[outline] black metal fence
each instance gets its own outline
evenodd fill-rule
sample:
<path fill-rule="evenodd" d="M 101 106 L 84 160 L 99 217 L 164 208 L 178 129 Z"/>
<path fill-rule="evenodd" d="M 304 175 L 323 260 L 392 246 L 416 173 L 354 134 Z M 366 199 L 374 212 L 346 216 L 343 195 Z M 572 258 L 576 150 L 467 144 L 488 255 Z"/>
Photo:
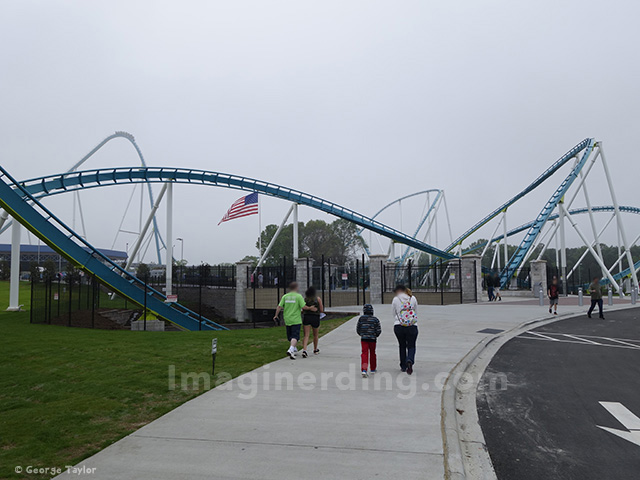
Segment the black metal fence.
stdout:
<path fill-rule="evenodd" d="M 112 292 L 102 286 L 96 277 L 75 272 L 67 274 L 64 278 L 60 276 L 31 277 L 30 323 L 41 323 L 75 327 L 115 329 L 122 328 L 134 318 L 140 315 L 139 307 L 126 299 L 112 295 Z"/>
<path fill-rule="evenodd" d="M 191 266 L 174 266 L 173 271 L 172 282 L 173 288 L 201 286 L 217 288 L 235 288 L 236 284 L 236 269 L 235 265 L 214 265 L 202 264 Z M 154 287 L 162 287 L 166 285 L 166 274 L 159 275 L 149 275 L 149 285 Z"/>
<path fill-rule="evenodd" d="M 410 261 L 404 265 L 384 265 L 382 282 L 383 288 L 383 302 L 387 299 L 385 294 L 390 294 L 397 284 L 410 288 L 416 297 L 422 294 L 440 294 L 440 304 L 452 303 L 453 298 L 452 294 L 456 295 L 455 299 L 462 303 L 463 299 L 462 280 L 462 265 L 460 260 L 451 260 L 446 262 L 439 261 L 430 265 L 415 265 Z M 429 303 L 438 303 L 438 295 L 429 295 Z"/>

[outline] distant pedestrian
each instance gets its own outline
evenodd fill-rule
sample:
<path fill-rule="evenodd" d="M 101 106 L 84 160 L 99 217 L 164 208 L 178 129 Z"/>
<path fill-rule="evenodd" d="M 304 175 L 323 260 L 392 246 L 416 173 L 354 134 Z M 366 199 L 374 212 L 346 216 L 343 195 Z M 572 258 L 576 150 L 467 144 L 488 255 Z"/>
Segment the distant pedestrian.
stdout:
<path fill-rule="evenodd" d="M 598 306 L 599 310 L 599 318 L 604 320 L 603 309 L 603 303 L 600 279 L 599 277 L 594 277 L 593 281 L 589 286 L 589 290 L 591 298 L 591 304 L 587 314 L 588 318 L 591 318 L 591 315 L 596 305 Z"/>
<path fill-rule="evenodd" d="M 276 310 L 273 320 L 277 323 L 279 319 L 280 312 L 283 312 L 284 321 L 286 328 L 287 338 L 290 344 L 287 354 L 291 359 L 295 359 L 298 351 L 297 347 L 297 343 L 300 338 L 300 331 L 302 323 L 302 311 L 307 310 L 314 311 L 315 307 L 307 307 L 303 297 L 298 292 L 298 286 L 297 282 L 292 282 L 289 286 L 289 292 L 283 295 Z"/>
<path fill-rule="evenodd" d="M 262 272 L 259 272 L 258 275 L 258 286 L 259 288 L 263 288 L 264 281 L 264 277 Z"/>
<path fill-rule="evenodd" d="M 549 313 L 551 314 L 553 308 L 553 314 L 557 316 L 557 310 L 559 299 L 559 289 L 557 276 L 553 275 L 552 282 L 549 286 L 547 290 L 547 294 L 549 299 Z"/>
<path fill-rule="evenodd" d="M 274 285 L 274 287 L 278 288 L 279 284 L 279 279 L 278 275 L 276 275 L 273 281 Z"/>
<path fill-rule="evenodd" d="M 493 278 L 489 273 L 485 278 L 486 281 L 488 298 L 489 302 L 493 301 L 495 297 L 494 296 L 494 287 Z"/>
<path fill-rule="evenodd" d="M 324 311 L 322 300 L 317 294 L 315 287 L 310 286 L 305 293 L 305 303 L 306 307 L 315 307 L 317 310 L 306 310 L 303 314 L 303 324 L 304 332 L 302 356 L 304 358 L 308 358 L 307 347 L 311 330 L 313 329 L 313 339 L 314 349 L 313 353 L 316 355 L 320 353 L 318 346 L 319 334 L 320 318 Z"/>
<path fill-rule="evenodd" d="M 496 273 L 493 278 L 493 295 L 494 301 L 501 301 L 502 299 L 500 292 L 500 288 L 501 282 L 500 277 L 498 273 Z"/>
<path fill-rule="evenodd" d="M 392 309 L 394 317 L 394 333 L 398 341 L 399 347 L 400 367 L 402 372 L 407 372 L 410 376 L 413 372 L 413 366 L 415 362 L 416 341 L 418 336 L 417 317 L 416 313 L 418 305 L 417 300 L 404 285 L 397 285 L 394 290 L 396 296 L 392 302 Z"/>
<path fill-rule="evenodd" d="M 372 305 L 368 304 L 363 306 L 363 315 L 358 319 L 356 330 L 361 339 L 361 362 L 362 378 L 368 377 L 369 368 L 372 374 L 376 373 L 377 365 L 376 349 L 377 339 L 381 333 L 381 325 L 379 319 L 374 316 L 374 310 Z"/>

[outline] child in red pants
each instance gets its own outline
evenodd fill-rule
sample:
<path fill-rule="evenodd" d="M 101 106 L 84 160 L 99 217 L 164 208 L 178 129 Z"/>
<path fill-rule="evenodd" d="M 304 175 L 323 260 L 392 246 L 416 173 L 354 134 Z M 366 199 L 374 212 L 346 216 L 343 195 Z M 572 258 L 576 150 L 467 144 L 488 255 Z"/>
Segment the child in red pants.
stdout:
<path fill-rule="evenodd" d="M 359 319 L 357 325 L 356 330 L 361 339 L 361 347 L 362 349 L 361 358 L 362 378 L 368 377 L 369 366 L 371 373 L 375 373 L 377 368 L 376 347 L 377 338 L 381 333 L 381 325 L 379 320 L 374 315 L 373 305 L 367 304 L 363 306 L 363 314 Z"/>

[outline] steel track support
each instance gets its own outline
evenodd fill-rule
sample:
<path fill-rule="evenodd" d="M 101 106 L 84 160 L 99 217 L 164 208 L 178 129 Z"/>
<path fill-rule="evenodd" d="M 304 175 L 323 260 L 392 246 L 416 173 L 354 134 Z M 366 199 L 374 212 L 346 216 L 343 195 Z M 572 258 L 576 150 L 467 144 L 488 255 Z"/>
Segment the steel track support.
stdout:
<path fill-rule="evenodd" d="M 610 192 L 616 215 L 618 230 L 624 247 L 631 272 L 633 283 L 637 289 L 638 285 L 638 279 L 630 249 L 621 215 L 620 209 L 606 159 L 602 145 L 602 142 L 598 142 L 599 148 L 601 155 L 601 161 L 604 169 L 605 175 Z"/>
<path fill-rule="evenodd" d="M 19 290 L 20 268 L 20 256 L 21 228 L 21 224 L 17 221 L 14 220 L 12 224 L 10 274 L 10 302 L 7 311 L 20 311 L 21 307 L 19 303 Z"/>
<path fill-rule="evenodd" d="M 166 208 L 167 206 L 166 214 L 167 218 L 166 222 L 166 256 L 165 254 L 166 270 L 165 274 L 166 282 L 166 290 L 165 295 L 167 296 L 172 295 L 172 284 L 173 274 L 172 270 L 173 262 L 173 182 L 169 181 L 167 184 L 167 197 Z"/>

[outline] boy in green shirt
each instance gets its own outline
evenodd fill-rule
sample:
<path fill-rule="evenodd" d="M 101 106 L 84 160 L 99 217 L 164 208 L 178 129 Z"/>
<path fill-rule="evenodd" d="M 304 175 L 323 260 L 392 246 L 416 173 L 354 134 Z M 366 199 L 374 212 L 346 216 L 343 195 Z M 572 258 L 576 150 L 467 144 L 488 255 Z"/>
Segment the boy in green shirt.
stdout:
<path fill-rule="evenodd" d="M 275 311 L 274 322 L 277 322 L 280 312 L 284 312 L 283 315 L 286 327 L 287 337 L 290 342 L 290 346 L 286 354 L 292 359 L 296 359 L 297 350 L 296 346 L 300 337 L 300 331 L 302 323 L 302 317 L 301 312 L 304 310 L 317 311 L 317 307 L 308 307 L 303 297 L 298 292 L 298 286 L 297 282 L 292 282 L 289 286 L 289 292 L 283 295 Z"/>

